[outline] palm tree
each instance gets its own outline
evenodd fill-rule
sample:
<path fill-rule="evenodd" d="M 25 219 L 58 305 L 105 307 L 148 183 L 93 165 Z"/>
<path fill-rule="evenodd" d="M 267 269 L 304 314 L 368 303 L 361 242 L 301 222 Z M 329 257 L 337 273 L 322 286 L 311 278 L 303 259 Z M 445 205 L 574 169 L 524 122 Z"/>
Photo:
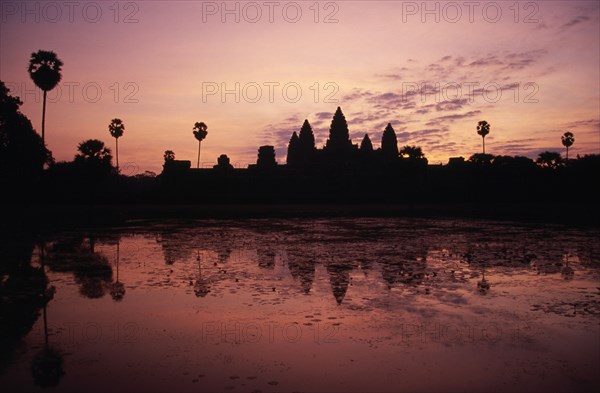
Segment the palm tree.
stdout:
<path fill-rule="evenodd" d="M 197 164 L 197 168 L 199 168 L 200 157 L 201 143 L 206 137 L 207 135 L 207 125 L 203 122 L 196 122 L 193 129 L 193 134 L 195 138 L 199 141 L 199 146 Z"/>
<path fill-rule="evenodd" d="M 124 134 L 125 126 L 121 119 L 116 118 L 111 121 L 108 127 L 110 135 L 115 138 L 116 142 L 116 166 L 117 174 L 119 171 L 119 164 L 118 143 L 118 139 Z"/>
<path fill-rule="evenodd" d="M 483 121 L 479 121 L 477 127 L 477 132 L 481 137 L 482 135 L 483 145 L 483 153 L 485 156 L 485 136 L 489 134 L 491 125 L 486 121 L 484 119 Z"/>
<path fill-rule="evenodd" d="M 563 136 L 561 136 L 561 139 L 562 143 L 566 148 L 566 161 L 568 161 L 568 159 L 569 147 L 572 146 L 575 140 L 574 138 L 574 134 L 571 132 L 565 132 Z"/>
<path fill-rule="evenodd" d="M 53 89 L 60 81 L 62 77 L 61 73 L 62 61 L 58 59 L 56 53 L 49 51 L 40 50 L 31 54 L 31 56 L 28 67 L 28 72 L 30 77 L 39 88 L 43 90 L 43 101 L 42 124 L 42 142 L 45 147 L 45 122 L 46 100 L 47 92 Z"/>

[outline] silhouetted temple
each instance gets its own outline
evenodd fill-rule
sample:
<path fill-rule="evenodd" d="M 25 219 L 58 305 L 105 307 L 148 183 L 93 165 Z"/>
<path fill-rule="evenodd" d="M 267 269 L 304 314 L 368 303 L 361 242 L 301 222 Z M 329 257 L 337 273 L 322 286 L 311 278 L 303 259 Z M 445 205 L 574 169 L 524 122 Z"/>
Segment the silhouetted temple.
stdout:
<path fill-rule="evenodd" d="M 304 121 L 299 135 L 293 131 L 288 147 L 287 164 L 292 167 L 306 167 L 317 166 L 321 168 L 351 168 L 370 167 L 377 164 L 390 164 L 400 159 L 397 137 L 392 125 L 388 123 L 382 135 L 381 148 L 374 150 L 370 137 L 366 133 L 360 145 L 353 144 L 349 134 L 348 124 L 340 107 L 338 107 L 332 119 L 328 138 L 323 149 L 316 149 L 314 134 L 308 120 Z M 426 164 L 424 157 L 421 161 Z"/>

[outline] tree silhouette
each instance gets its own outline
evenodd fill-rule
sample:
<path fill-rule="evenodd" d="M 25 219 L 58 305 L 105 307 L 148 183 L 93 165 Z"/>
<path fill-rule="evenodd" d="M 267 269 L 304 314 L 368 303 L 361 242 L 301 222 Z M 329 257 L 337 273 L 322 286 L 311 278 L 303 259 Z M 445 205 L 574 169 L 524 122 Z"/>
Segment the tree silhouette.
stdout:
<path fill-rule="evenodd" d="M 119 166 L 118 139 L 124 134 L 125 126 L 121 119 L 116 118 L 111 121 L 108 127 L 110 135 L 115 138 L 116 142 L 116 164 L 117 174 L 119 171 Z"/>
<path fill-rule="evenodd" d="M 80 153 L 76 157 L 76 159 L 83 159 L 89 161 L 109 162 L 112 158 L 111 153 L 109 148 L 105 147 L 104 142 L 96 139 L 90 139 L 80 143 L 77 148 Z"/>
<path fill-rule="evenodd" d="M 110 149 L 105 146 L 104 142 L 94 139 L 90 139 L 79 144 L 77 148 L 79 152 L 75 157 L 75 164 L 77 165 L 83 170 L 83 174 L 88 177 L 90 181 L 98 177 L 102 177 L 109 174 L 113 169 L 111 162 L 112 158 Z"/>
<path fill-rule="evenodd" d="M 422 151 L 421 147 L 414 146 L 410 146 L 406 145 L 408 146 L 404 146 L 400 152 L 400 155 L 404 158 L 406 158 L 413 161 L 420 160 L 424 159 L 425 157 L 424 153 Z"/>
<path fill-rule="evenodd" d="M 175 153 L 171 150 L 166 150 L 163 156 L 165 163 L 167 162 L 174 161 L 175 159 Z"/>
<path fill-rule="evenodd" d="M 490 154 L 476 153 L 471 156 L 468 161 L 473 164 L 477 165 L 478 166 L 487 166 L 491 165 L 492 161 L 494 160 L 494 156 Z"/>
<path fill-rule="evenodd" d="M 33 178 L 39 176 L 45 163 L 52 163 L 51 152 L 47 150 L 40 137 L 33 128 L 28 118 L 20 112 L 19 108 L 22 104 L 19 98 L 10 96 L 4 83 L 0 80 L 0 179 L 5 186 L 7 181 L 11 183 L 20 182 L 29 184 Z"/>
<path fill-rule="evenodd" d="M 536 161 L 541 167 L 555 169 L 562 164 L 562 159 L 560 153 L 554 152 L 545 151 L 545 152 L 540 153 Z"/>
<path fill-rule="evenodd" d="M 197 162 L 197 168 L 199 168 L 200 159 L 201 143 L 206 137 L 207 135 L 207 125 L 203 122 L 196 122 L 193 129 L 193 134 L 195 138 L 199 141 L 198 155 Z"/>
<path fill-rule="evenodd" d="M 34 82 L 43 92 L 42 130 L 42 142 L 45 147 L 45 123 L 46 101 L 47 92 L 53 89 L 60 81 L 62 77 L 61 70 L 63 63 L 54 52 L 50 51 L 39 50 L 31 54 L 31 56 L 28 67 L 28 72 L 31 78 Z"/>
<path fill-rule="evenodd" d="M 485 137 L 489 134 L 491 125 L 488 122 L 484 120 L 483 121 L 479 121 L 477 127 L 477 133 L 482 137 L 483 145 L 483 153 L 485 156 Z"/>
<path fill-rule="evenodd" d="M 397 138 L 396 134 L 393 128 L 390 123 L 388 123 L 382 135 L 381 150 L 384 156 L 389 159 L 394 159 L 398 157 L 399 151 L 398 152 Z"/>
<path fill-rule="evenodd" d="M 562 145 L 566 147 L 566 161 L 570 160 L 569 159 L 569 147 L 572 146 L 575 140 L 574 138 L 574 134 L 571 132 L 565 132 L 561 138 Z"/>

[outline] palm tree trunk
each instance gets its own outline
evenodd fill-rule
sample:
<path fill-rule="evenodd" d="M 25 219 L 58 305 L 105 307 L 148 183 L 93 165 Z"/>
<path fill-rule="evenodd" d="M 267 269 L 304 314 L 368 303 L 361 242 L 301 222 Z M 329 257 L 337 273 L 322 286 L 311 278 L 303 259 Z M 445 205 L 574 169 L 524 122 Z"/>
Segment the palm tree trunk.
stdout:
<path fill-rule="evenodd" d="M 200 157 L 201 145 L 201 141 L 199 141 L 199 147 L 197 161 L 197 168 L 199 168 Z"/>
<path fill-rule="evenodd" d="M 45 90 L 43 90 L 43 103 L 42 122 L 42 141 L 45 148 L 45 121 L 46 103 L 46 99 L 47 91 Z"/>
<path fill-rule="evenodd" d="M 569 150 L 569 147 L 567 145 L 566 150 L 566 159 L 567 163 L 569 158 L 568 157 Z"/>
<path fill-rule="evenodd" d="M 116 163 L 117 173 L 119 173 L 119 160 L 118 143 L 118 138 L 114 138 L 116 139 Z"/>
<path fill-rule="evenodd" d="M 482 137 L 483 143 L 483 153 L 485 156 L 485 137 Z"/>

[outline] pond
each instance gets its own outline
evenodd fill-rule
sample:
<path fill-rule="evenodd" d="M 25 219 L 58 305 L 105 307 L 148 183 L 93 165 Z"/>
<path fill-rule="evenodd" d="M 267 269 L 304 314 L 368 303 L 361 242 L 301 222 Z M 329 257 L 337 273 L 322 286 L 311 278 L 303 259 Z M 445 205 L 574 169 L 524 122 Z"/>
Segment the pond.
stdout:
<path fill-rule="evenodd" d="M 600 386 L 600 232 L 596 229 L 473 220 L 351 218 L 305 219 L 262 220 L 194 220 L 130 221 L 127 226 L 63 231 L 44 236 L 7 235 L 2 246 L 1 304 L 2 354 L 0 360 L 0 385 L 8 391 L 227 391 L 238 392 L 499 391 L 596 391 Z"/>

